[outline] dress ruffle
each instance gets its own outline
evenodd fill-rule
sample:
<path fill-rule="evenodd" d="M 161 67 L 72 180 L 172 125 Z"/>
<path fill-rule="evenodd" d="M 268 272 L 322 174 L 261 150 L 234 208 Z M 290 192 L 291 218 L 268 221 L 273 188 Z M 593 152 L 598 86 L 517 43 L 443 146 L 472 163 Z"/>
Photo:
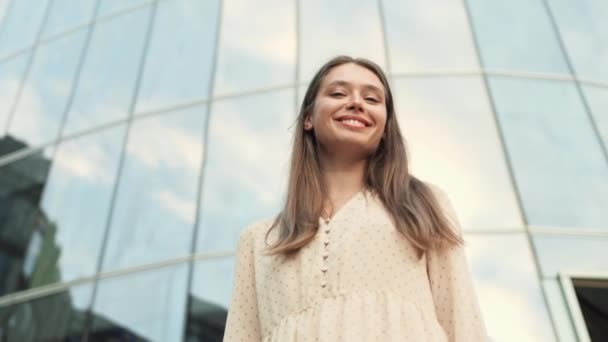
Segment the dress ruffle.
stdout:
<path fill-rule="evenodd" d="M 422 310 L 418 304 L 389 291 L 368 291 L 326 298 L 318 304 L 287 316 L 262 340 L 266 342 L 303 342 L 310 341 L 329 342 L 346 341 L 350 342 L 363 341 L 375 341 L 390 342 L 394 341 L 439 342 L 447 341 L 446 334 L 435 317 L 430 317 L 428 311 Z"/>

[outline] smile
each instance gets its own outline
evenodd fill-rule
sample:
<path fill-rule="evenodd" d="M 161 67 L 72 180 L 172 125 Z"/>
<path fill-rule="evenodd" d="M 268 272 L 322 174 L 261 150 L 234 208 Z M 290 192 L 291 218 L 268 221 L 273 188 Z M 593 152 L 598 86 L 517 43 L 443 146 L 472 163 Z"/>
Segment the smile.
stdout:
<path fill-rule="evenodd" d="M 338 119 L 336 120 L 345 126 L 355 128 L 364 128 L 372 125 L 366 121 L 366 120 L 351 116 L 346 116 Z"/>

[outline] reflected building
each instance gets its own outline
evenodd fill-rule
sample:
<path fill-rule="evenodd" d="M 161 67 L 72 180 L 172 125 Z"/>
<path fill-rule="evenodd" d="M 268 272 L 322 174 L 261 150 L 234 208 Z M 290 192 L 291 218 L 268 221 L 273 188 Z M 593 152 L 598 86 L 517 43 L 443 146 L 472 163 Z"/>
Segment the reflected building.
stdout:
<path fill-rule="evenodd" d="M 283 200 L 293 124 L 308 81 L 324 60 L 341 53 L 372 59 L 387 71 L 395 96 L 398 118 L 409 147 L 413 173 L 443 188 L 451 198 L 463 227 L 469 260 L 491 341 L 601 341 L 606 338 L 608 271 L 608 66 L 608 3 L 601 0 L 516 0 L 512 1 L 458 0 L 431 2 L 408 0 L 269 1 L 261 4 L 243 0 L 136 0 L 130 1 L 0 0 L 0 202 L 0 341 L 83 340 L 220 341 L 232 290 L 235 251 L 240 232 L 251 222 L 277 214 Z"/>

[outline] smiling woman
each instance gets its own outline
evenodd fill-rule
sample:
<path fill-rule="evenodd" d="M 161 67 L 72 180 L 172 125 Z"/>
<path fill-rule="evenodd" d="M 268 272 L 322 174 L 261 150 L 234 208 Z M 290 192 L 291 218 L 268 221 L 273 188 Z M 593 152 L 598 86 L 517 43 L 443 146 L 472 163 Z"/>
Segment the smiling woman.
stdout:
<path fill-rule="evenodd" d="M 485 341 L 486 334 L 467 266 L 458 220 L 445 194 L 435 186 L 423 182 L 410 174 L 405 146 L 396 117 L 391 90 L 383 71 L 369 60 L 340 56 L 327 62 L 315 75 L 305 95 L 296 124 L 288 190 L 284 207 L 276 218 L 256 223 L 245 229 L 239 242 L 234 290 L 225 333 L 224 341 L 419 341 Z"/>

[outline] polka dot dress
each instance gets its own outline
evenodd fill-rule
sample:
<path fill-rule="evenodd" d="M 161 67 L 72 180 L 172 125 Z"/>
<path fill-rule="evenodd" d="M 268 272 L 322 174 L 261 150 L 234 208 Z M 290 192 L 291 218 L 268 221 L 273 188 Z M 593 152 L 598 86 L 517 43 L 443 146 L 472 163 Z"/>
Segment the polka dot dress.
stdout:
<path fill-rule="evenodd" d="M 293 256 L 264 256 L 266 232 L 273 221 L 269 220 L 254 224 L 243 231 L 237 251 L 236 272 L 232 300 L 228 316 L 224 340 L 229 342 L 376 341 L 452 341 L 465 342 L 486 341 L 487 337 L 462 246 L 429 252 L 423 258 L 418 258 L 413 247 L 396 229 L 380 201 L 373 193 L 364 191 L 357 194 L 335 214 L 331 221 L 319 220 L 319 229 L 313 241 Z M 446 213 L 458 228 L 456 216 L 445 194 L 433 186 Z M 269 244 L 276 238 L 276 229 L 268 237 Z"/>

